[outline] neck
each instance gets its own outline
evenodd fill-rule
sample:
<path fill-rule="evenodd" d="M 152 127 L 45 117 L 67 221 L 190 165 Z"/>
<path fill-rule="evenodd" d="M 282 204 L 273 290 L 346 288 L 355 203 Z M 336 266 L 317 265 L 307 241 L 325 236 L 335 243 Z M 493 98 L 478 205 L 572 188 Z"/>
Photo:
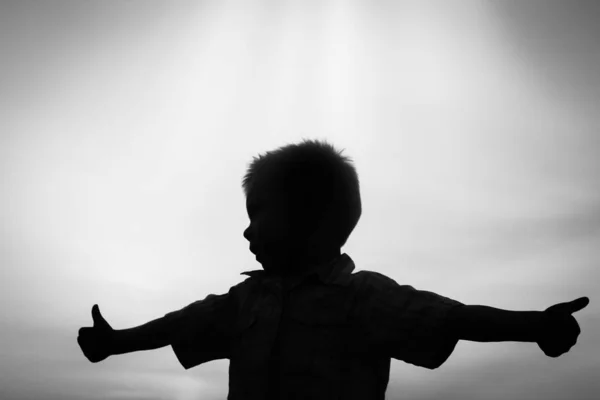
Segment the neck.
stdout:
<path fill-rule="evenodd" d="M 332 250 L 306 256 L 293 257 L 286 261 L 277 262 L 277 264 L 271 273 L 281 276 L 285 278 L 289 277 L 290 278 L 303 275 L 311 271 L 318 269 L 331 262 L 341 255 L 340 248 Z"/>

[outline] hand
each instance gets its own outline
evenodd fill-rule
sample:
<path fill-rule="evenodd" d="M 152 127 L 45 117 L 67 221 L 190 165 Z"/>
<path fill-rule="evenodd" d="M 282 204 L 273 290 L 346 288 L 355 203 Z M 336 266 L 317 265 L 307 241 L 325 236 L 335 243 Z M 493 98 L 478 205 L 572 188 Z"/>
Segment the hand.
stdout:
<path fill-rule="evenodd" d="M 555 358 L 567 352 L 574 346 L 581 331 L 577 322 L 571 314 L 585 308 L 589 303 L 589 299 L 585 296 L 570 302 L 557 304 L 550 307 L 543 312 L 543 321 L 540 334 L 537 343 L 544 353 L 549 357 Z"/>
<path fill-rule="evenodd" d="M 103 318 L 97 305 L 92 306 L 93 327 L 84 327 L 79 330 L 77 341 L 84 354 L 92 363 L 96 363 L 105 359 L 111 355 L 111 350 L 113 339 L 114 331 L 107 321 Z"/>

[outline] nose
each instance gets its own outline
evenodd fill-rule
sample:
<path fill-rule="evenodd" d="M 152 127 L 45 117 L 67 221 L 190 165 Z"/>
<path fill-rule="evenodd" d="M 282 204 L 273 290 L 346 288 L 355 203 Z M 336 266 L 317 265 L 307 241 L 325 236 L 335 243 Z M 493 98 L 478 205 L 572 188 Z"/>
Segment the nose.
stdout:
<path fill-rule="evenodd" d="M 246 228 L 243 234 L 244 238 L 246 238 L 246 240 L 250 241 L 250 226 L 247 227 L 249 228 Z"/>

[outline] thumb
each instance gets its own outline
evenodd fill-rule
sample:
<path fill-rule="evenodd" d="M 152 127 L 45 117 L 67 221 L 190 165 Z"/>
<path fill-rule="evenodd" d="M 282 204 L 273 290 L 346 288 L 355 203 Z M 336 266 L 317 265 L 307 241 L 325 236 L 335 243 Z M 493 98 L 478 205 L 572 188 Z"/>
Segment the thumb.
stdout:
<path fill-rule="evenodd" d="M 92 308 L 92 319 L 93 317 L 94 326 L 97 326 L 108 325 L 108 324 L 101 314 L 99 308 L 97 304 L 95 304 Z"/>
<path fill-rule="evenodd" d="M 589 303 L 589 298 L 585 297 L 582 297 L 567 303 L 565 303 L 565 309 L 567 312 L 572 313 L 579 311 L 586 307 Z"/>

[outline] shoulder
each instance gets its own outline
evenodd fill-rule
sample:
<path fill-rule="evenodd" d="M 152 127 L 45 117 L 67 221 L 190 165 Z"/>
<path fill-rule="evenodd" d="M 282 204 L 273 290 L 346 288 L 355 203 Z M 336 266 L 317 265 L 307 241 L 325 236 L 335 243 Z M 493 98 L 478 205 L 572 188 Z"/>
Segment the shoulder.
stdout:
<path fill-rule="evenodd" d="M 256 290 L 260 287 L 263 279 L 259 276 L 248 276 L 247 278 L 231 287 L 229 292 L 234 296 L 239 297 L 239 296 L 243 297 Z"/>
<path fill-rule="evenodd" d="M 358 286 L 358 288 L 368 290 L 383 290 L 401 286 L 395 281 L 395 280 L 381 273 L 367 270 L 363 270 L 352 274 L 353 279 L 352 280 L 354 284 Z"/>
<path fill-rule="evenodd" d="M 229 291 L 229 294 L 239 308 L 256 301 L 266 293 L 265 290 L 269 282 L 265 282 L 266 278 L 262 275 L 249 275 L 247 278 L 231 287 Z"/>

